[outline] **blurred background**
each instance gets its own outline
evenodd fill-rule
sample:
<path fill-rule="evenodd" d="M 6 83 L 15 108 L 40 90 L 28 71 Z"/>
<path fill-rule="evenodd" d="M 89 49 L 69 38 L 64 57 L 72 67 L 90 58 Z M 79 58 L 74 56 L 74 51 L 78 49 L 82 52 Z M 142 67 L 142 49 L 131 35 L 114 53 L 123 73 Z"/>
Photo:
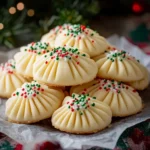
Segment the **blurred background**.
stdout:
<path fill-rule="evenodd" d="M 150 0 L 40 0 L 0 0 L 0 46 L 1 46 L 0 50 L 6 50 L 20 46 L 28 43 L 32 41 L 36 41 L 40 40 L 41 36 L 57 25 L 60 25 L 65 23 L 82 24 L 89 25 L 93 29 L 98 31 L 102 36 L 108 37 L 113 34 L 117 34 L 121 36 L 125 36 L 132 42 L 141 46 L 142 45 L 149 43 L 150 39 Z"/>

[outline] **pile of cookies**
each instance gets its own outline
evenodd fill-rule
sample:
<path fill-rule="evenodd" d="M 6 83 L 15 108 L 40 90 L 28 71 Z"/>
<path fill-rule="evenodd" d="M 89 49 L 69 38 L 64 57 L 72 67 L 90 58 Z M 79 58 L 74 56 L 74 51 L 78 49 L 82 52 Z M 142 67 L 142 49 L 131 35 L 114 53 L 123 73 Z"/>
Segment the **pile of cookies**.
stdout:
<path fill-rule="evenodd" d="M 87 134 L 97 132 L 109 126 L 112 120 L 112 117 L 123 117 L 132 115 L 142 111 L 143 106 L 143 102 L 137 91 L 138 90 L 143 90 L 149 85 L 149 75 L 147 69 L 135 58 L 126 52 L 118 49 L 110 45 L 105 38 L 101 36 L 96 32 L 89 28 L 83 25 L 74 25 L 66 24 L 62 26 L 58 26 L 42 37 L 41 42 L 33 42 L 21 48 L 19 52 L 15 54 L 14 59 L 0 65 L 0 82 L 2 86 L 0 88 L 0 96 L 2 97 L 9 98 L 6 103 L 6 115 L 9 121 L 16 123 L 23 123 L 25 124 L 34 123 L 47 118 L 51 118 L 52 125 L 57 129 L 70 133 L 79 134 Z"/>

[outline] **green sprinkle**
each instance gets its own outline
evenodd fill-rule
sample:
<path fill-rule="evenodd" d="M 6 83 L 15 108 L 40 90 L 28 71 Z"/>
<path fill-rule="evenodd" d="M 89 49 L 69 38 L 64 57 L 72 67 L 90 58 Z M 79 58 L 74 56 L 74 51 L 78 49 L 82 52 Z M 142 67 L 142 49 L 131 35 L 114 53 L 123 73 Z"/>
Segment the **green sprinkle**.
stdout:
<path fill-rule="evenodd" d="M 19 92 L 16 92 L 16 95 L 19 95 Z"/>
<path fill-rule="evenodd" d="M 80 111 L 80 115 L 83 115 L 82 111 L 81 113 Z"/>
<path fill-rule="evenodd" d="M 90 105 L 94 107 L 95 105 L 95 103 L 93 103 Z"/>
<path fill-rule="evenodd" d="M 82 54 L 82 56 L 87 56 L 84 54 Z"/>

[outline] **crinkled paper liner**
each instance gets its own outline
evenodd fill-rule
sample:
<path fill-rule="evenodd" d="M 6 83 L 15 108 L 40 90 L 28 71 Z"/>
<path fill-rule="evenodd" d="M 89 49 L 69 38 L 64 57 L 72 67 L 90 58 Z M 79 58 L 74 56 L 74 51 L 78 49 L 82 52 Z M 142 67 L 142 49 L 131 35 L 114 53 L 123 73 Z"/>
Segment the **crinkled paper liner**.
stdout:
<path fill-rule="evenodd" d="M 74 149 L 72 148 L 80 149 L 87 145 L 89 148 L 93 146 L 99 146 L 101 147 L 113 149 L 115 146 L 119 137 L 123 131 L 127 128 L 143 121 L 149 118 L 150 118 L 150 85 L 149 88 L 145 90 L 140 92 L 140 94 L 142 97 L 145 106 L 142 112 L 138 114 L 129 117 L 123 118 L 115 119 L 108 128 L 98 133 L 89 135 L 75 135 L 62 132 L 59 131 L 55 129 L 51 126 L 50 119 L 49 120 L 45 120 L 39 123 L 30 125 L 19 124 L 9 123 L 5 117 L 5 104 L 6 100 L 2 99 L 0 101 L 0 132 L 2 132 L 10 137 L 15 140 L 24 144 L 27 150 L 30 146 L 32 142 L 37 140 L 35 139 L 45 140 L 43 139 L 55 140 L 59 142 L 64 149 Z M 145 54 L 137 47 L 128 42 L 124 37 L 119 37 L 116 35 L 109 37 L 108 40 L 111 44 L 116 46 L 131 53 L 131 54 L 141 61 L 141 63 L 145 65 L 148 69 L 150 72 L 150 57 Z M 13 58 L 13 56 L 18 49 L 16 49 L 16 50 L 8 52 L 4 54 L 0 52 L 0 63 L 5 61 L 8 59 Z"/>

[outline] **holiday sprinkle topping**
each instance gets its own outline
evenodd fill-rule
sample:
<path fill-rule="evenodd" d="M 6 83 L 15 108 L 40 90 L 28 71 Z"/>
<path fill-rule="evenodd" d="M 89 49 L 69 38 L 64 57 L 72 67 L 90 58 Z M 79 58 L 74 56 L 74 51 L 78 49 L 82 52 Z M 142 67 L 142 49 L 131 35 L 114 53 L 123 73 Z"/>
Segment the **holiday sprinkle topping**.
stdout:
<path fill-rule="evenodd" d="M 37 96 L 39 94 L 44 91 L 44 90 L 38 82 L 34 81 L 30 82 L 32 83 L 24 83 L 22 87 L 17 89 L 13 94 L 13 96 L 19 96 L 20 98 L 20 96 L 24 98 L 33 98 Z"/>
<path fill-rule="evenodd" d="M 125 51 L 117 50 L 114 48 L 113 50 L 109 51 L 105 51 L 105 53 L 107 57 L 107 59 L 111 60 L 113 63 L 116 59 L 120 59 L 118 60 L 123 61 L 125 59 L 132 60 L 136 60 L 138 63 L 139 61 L 138 59 L 137 61 L 136 58 L 132 56 L 128 53 Z"/>
<path fill-rule="evenodd" d="M 94 81 L 92 86 L 94 87 L 94 86 L 99 90 L 104 90 L 108 92 L 110 92 L 108 91 L 114 92 L 118 94 L 121 93 L 121 89 L 125 89 L 127 90 L 129 89 L 133 91 L 131 92 L 136 92 L 136 90 L 132 88 L 127 85 L 123 84 L 122 82 L 111 80 L 96 78 Z M 86 94 L 89 93 L 89 89 L 87 88 L 85 88 L 82 92 L 82 94 Z"/>
<path fill-rule="evenodd" d="M 57 26 L 50 31 L 51 33 L 57 35 L 58 33 L 59 31 L 61 34 L 62 30 L 67 29 L 69 28 L 70 24 L 64 24 L 61 26 Z"/>
<path fill-rule="evenodd" d="M 72 94 L 72 99 L 73 97 L 72 101 L 69 101 L 67 102 L 68 108 L 69 109 L 73 112 L 75 111 L 79 111 L 81 116 L 82 114 L 83 116 L 83 111 L 82 110 L 88 109 L 90 107 L 94 107 L 95 105 L 96 104 L 92 101 L 96 99 L 96 97 L 89 97 L 87 93 L 87 95 L 82 95 Z"/>
<path fill-rule="evenodd" d="M 44 42 L 33 42 L 27 45 L 27 46 L 22 48 L 23 51 L 37 54 L 39 55 L 44 54 L 48 52 L 50 52 L 50 50 L 49 43 L 44 43 L 46 42 L 42 43 Z"/>
<path fill-rule="evenodd" d="M 7 60 L 9 61 L 4 64 L 0 64 L 0 70 L 4 72 L 9 74 L 13 74 L 14 69 L 15 71 L 15 66 L 16 62 L 12 59 L 9 59 L 11 60 Z"/>
<path fill-rule="evenodd" d="M 72 57 L 76 58 L 77 60 L 79 56 L 80 55 L 85 57 L 87 55 L 83 54 L 79 54 L 81 53 L 77 50 L 79 49 L 73 48 L 58 47 L 56 48 L 54 48 L 51 52 L 44 55 L 44 56 L 47 61 L 46 60 L 45 64 L 48 64 L 49 60 L 53 60 L 51 59 L 58 61 L 61 59 L 65 59 L 63 60 L 68 61 L 72 59 Z M 78 60 L 77 63 L 78 64 L 79 64 Z"/>
<path fill-rule="evenodd" d="M 91 32 L 91 29 L 89 32 L 89 28 L 84 25 L 76 24 L 74 25 L 72 25 L 68 27 L 66 34 L 63 35 L 66 36 L 70 36 L 77 37 L 78 35 L 79 41 L 82 37 L 81 38 L 80 34 L 83 33 L 92 37 L 92 35 L 93 37 L 96 32 L 95 31 Z"/>

